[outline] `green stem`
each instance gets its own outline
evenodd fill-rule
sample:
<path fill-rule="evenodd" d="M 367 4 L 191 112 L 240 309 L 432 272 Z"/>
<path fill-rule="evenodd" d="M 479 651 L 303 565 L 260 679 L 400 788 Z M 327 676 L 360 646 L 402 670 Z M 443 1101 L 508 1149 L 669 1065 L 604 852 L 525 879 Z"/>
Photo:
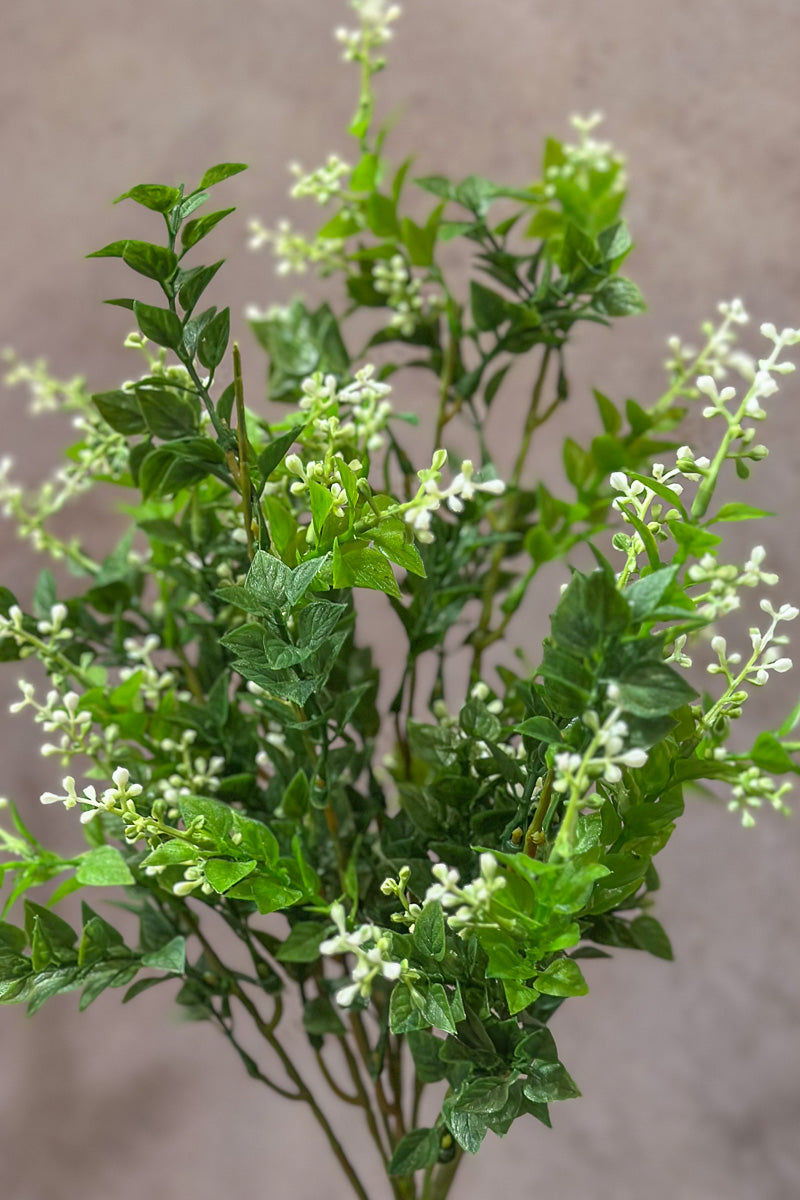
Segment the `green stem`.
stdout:
<path fill-rule="evenodd" d="M 248 557 L 252 561 L 255 551 L 252 524 L 252 488 L 249 467 L 249 445 L 247 436 L 241 358 L 238 343 L 233 342 L 234 390 L 237 418 L 238 468 L 238 482 L 242 498 L 244 519 L 247 542 Z"/>

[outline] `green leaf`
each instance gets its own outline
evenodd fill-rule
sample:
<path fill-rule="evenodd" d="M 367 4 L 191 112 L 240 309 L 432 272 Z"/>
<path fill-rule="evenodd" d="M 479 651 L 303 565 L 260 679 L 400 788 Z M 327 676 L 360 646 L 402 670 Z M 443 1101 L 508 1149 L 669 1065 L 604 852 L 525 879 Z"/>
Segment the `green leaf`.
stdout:
<path fill-rule="evenodd" d="M 430 193 L 444 199 L 453 199 L 455 196 L 455 185 L 449 180 L 442 176 L 417 177 L 413 181 L 417 186 Z"/>
<path fill-rule="evenodd" d="M 320 570 L 328 561 L 328 555 L 323 556 L 305 561 L 292 570 L 291 577 L 286 587 L 286 603 L 293 609 L 297 603 L 306 593 Z"/>
<path fill-rule="evenodd" d="M 436 1128 L 417 1128 L 404 1135 L 395 1147 L 387 1169 L 390 1176 L 408 1176 L 419 1170 L 432 1166 L 438 1161 L 440 1146 L 440 1138 Z"/>
<path fill-rule="evenodd" d="M 200 183 L 200 191 L 217 184 L 247 169 L 247 164 L 243 163 L 222 163 L 208 169 L 204 174 Z"/>
<path fill-rule="evenodd" d="M 536 1103 L 547 1103 L 579 1097 L 581 1092 L 561 1062 L 542 1062 L 534 1065 L 523 1091 L 526 1098 Z"/>
<path fill-rule="evenodd" d="M 134 305 L 134 313 L 140 330 L 144 336 L 158 345 L 175 350 L 181 345 L 183 330 L 181 322 L 177 315 L 169 310 L 149 305 L 136 301 Z"/>
<path fill-rule="evenodd" d="M 669 938 L 661 925 L 654 917 L 643 915 L 634 920 L 630 925 L 630 931 L 638 947 L 657 957 L 671 961 L 674 957 L 672 948 Z"/>
<path fill-rule="evenodd" d="M 578 964 L 570 959 L 558 959 L 535 977 L 535 986 L 538 991 L 547 995 L 563 997 L 587 994 L 589 989 Z"/>
<path fill-rule="evenodd" d="M 350 190 L 356 192 L 370 192 L 375 188 L 379 167 L 379 159 L 377 155 L 368 152 L 364 154 L 352 174 L 350 180 Z"/>
<path fill-rule="evenodd" d="M 763 731 L 757 737 L 750 753 L 753 762 L 760 770 L 774 774 L 783 774 L 791 772 L 800 774 L 800 768 L 795 763 L 788 752 L 775 734 L 769 731 Z"/>
<path fill-rule="evenodd" d="M 716 514 L 708 523 L 709 525 L 719 522 L 734 522 L 775 516 L 775 513 L 738 502 L 731 502 L 723 505 Z"/>
<path fill-rule="evenodd" d="M 697 695 L 695 689 L 665 662 L 647 660 L 628 670 L 616 680 L 620 696 L 614 701 L 626 712 L 646 718 L 668 715 Z"/>
<path fill-rule="evenodd" d="M 631 280 L 621 276 L 614 276 L 607 281 L 595 296 L 594 305 L 597 311 L 609 316 L 623 316 L 642 313 L 646 311 L 646 303 L 637 285 Z"/>
<path fill-rule="evenodd" d="M 102 845 L 82 856 L 76 874 L 79 884 L 90 886 L 128 886 L 135 882 L 133 875 L 120 851 L 109 845 Z"/>
<path fill-rule="evenodd" d="M 400 599 L 401 594 L 390 565 L 386 557 L 378 550 L 361 541 L 348 542 L 341 545 L 336 541 L 333 548 L 333 584 L 334 588 L 361 587 L 380 591 L 390 596 Z"/>
<path fill-rule="evenodd" d="M 183 974 L 185 970 L 185 938 L 181 936 L 176 936 L 165 945 L 158 949 L 144 954 L 141 959 L 141 966 L 165 971 L 174 974 Z"/>
<path fill-rule="evenodd" d="M 201 363 L 210 370 L 215 369 L 223 359 L 228 343 L 230 331 L 230 309 L 226 307 L 215 315 L 204 328 L 199 338 L 197 346 L 197 353 Z"/>
<path fill-rule="evenodd" d="M 415 947 L 421 955 L 441 961 L 445 953 L 445 927 L 443 911 L 440 905 L 434 901 L 425 905 L 421 913 L 416 919 L 413 937 Z"/>
<path fill-rule="evenodd" d="M 186 223 L 181 230 L 181 241 L 184 253 L 190 249 L 206 236 L 226 217 L 236 210 L 234 206 L 226 209 L 213 212 L 194 219 Z"/>
<path fill-rule="evenodd" d="M 303 1027 L 306 1033 L 312 1036 L 322 1036 L 329 1034 L 336 1036 L 345 1036 L 347 1031 L 338 1013 L 327 996 L 318 996 L 305 1001 L 303 1008 Z"/>
<path fill-rule="evenodd" d="M 122 258 L 125 248 L 127 244 L 127 240 L 123 239 L 108 244 L 102 248 L 86 255 L 87 258 L 98 257 L 117 257 Z"/>
<path fill-rule="evenodd" d="M 551 719 L 542 716 L 538 716 L 527 719 L 516 727 L 514 731 L 548 744 L 560 744 L 563 740 L 563 732 Z"/>
<path fill-rule="evenodd" d="M 291 579 L 291 570 L 280 559 L 262 550 L 256 550 L 244 584 L 247 591 L 271 608 L 281 608 L 286 602 L 286 590 Z"/>
<path fill-rule="evenodd" d="M 320 539 L 325 522 L 334 504 L 333 496 L 330 490 L 314 480 L 309 480 L 309 500 L 312 517 L 318 540 Z"/>
<path fill-rule="evenodd" d="M 180 200 L 180 191 L 176 188 L 163 185 L 151 184 L 141 184 L 135 186 L 115 199 L 112 203 L 116 204 L 128 198 L 153 211 L 166 214 L 171 211 Z"/>
<path fill-rule="evenodd" d="M 181 276 L 182 280 L 178 294 L 178 300 L 188 316 L 192 312 L 200 297 L 225 261 L 220 260 L 211 266 L 203 266 L 195 268 Z"/>
<path fill-rule="evenodd" d="M 223 894 L 253 872 L 257 865 L 255 860 L 247 860 L 243 862 L 235 862 L 219 859 L 213 859 L 207 862 L 205 869 L 205 878 L 218 894 Z"/>
<path fill-rule="evenodd" d="M 403 217 L 401 224 L 401 238 L 409 252 L 409 256 L 413 265 L 425 267 L 430 265 L 433 260 L 433 253 L 436 237 L 436 228 L 421 227 L 409 218 Z"/>
<path fill-rule="evenodd" d="M 400 227 L 397 219 L 395 202 L 389 197 L 373 192 L 368 198 L 365 207 L 365 214 L 369 228 L 377 237 L 397 238 L 400 233 Z"/>
<path fill-rule="evenodd" d="M 496 292 L 473 280 L 470 284 L 470 296 L 471 310 L 476 327 L 482 331 L 489 331 L 496 330 L 504 321 L 508 320 L 514 308 L 508 300 Z"/>
<path fill-rule="evenodd" d="M 292 445 L 302 433 L 303 426 L 299 425 L 279 436 L 268 443 L 259 456 L 258 465 L 265 482 L 269 479 L 276 468 L 284 458 Z"/>
<path fill-rule="evenodd" d="M 300 922 L 293 926 L 289 936 L 276 953 L 275 957 L 282 962 L 307 963 L 316 962 L 320 955 L 319 946 L 329 935 L 329 928 L 319 922 Z"/>
<path fill-rule="evenodd" d="M 425 1016 L 422 1010 L 421 1002 L 416 1002 L 414 993 L 402 983 L 398 983 L 392 990 L 390 1000 L 389 1025 L 392 1033 L 401 1034 L 427 1029 L 431 1023 Z"/>
<path fill-rule="evenodd" d="M 623 594 L 635 619 L 641 621 L 645 619 L 658 608 L 665 595 L 673 583 L 679 569 L 679 565 L 670 565 L 643 576 L 627 587 Z"/>
<path fill-rule="evenodd" d="M 135 393 L 128 390 L 120 389 L 92 395 L 92 400 L 101 416 L 112 429 L 127 436 L 144 432 L 147 427 Z"/>
<path fill-rule="evenodd" d="M 423 1083 L 435 1083 L 446 1077 L 447 1066 L 440 1057 L 440 1050 L 445 1043 L 428 1031 L 414 1031 L 407 1034 L 407 1039 L 414 1063 L 416 1078 Z"/>
<path fill-rule="evenodd" d="M 122 257 L 125 263 L 140 274 L 163 283 L 170 279 L 177 267 L 177 256 L 170 249 L 142 241 L 129 240 L 125 245 Z"/>

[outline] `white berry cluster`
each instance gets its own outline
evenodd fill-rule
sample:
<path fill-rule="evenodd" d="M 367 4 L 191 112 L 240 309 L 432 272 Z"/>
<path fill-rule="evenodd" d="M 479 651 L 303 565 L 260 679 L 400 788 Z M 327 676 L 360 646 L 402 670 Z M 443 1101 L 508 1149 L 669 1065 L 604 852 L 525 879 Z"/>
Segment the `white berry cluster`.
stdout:
<path fill-rule="evenodd" d="M 276 261 L 276 273 L 282 276 L 293 274 L 304 274 L 308 269 L 309 264 L 319 264 L 323 274 L 340 267 L 344 266 L 343 239 L 318 237 L 310 240 L 294 229 L 288 219 L 279 220 L 274 230 L 268 228 L 256 217 L 247 222 L 250 235 L 248 246 L 251 251 L 259 251 L 265 246 L 270 245 Z"/>
<path fill-rule="evenodd" d="M 359 28 L 354 30 L 342 27 L 335 29 L 335 38 L 343 46 L 343 57 L 345 61 L 359 62 L 377 69 L 384 64 L 382 59 L 372 60 L 372 52 L 389 41 L 393 35 L 392 25 L 402 14 L 401 6 L 388 0 L 350 0 L 350 5 L 357 15 L 360 23 Z"/>
<path fill-rule="evenodd" d="M 352 955 L 357 959 L 351 974 L 353 983 L 339 989 L 336 995 L 337 1003 L 343 1007 L 350 1007 L 359 997 L 369 1001 L 375 979 L 379 976 L 394 982 L 403 977 L 410 978 L 416 974 L 409 970 L 407 961 L 394 961 L 391 957 L 391 938 L 376 926 L 369 924 L 364 924 L 348 932 L 344 907 L 340 903 L 333 903 L 329 913 L 337 929 L 337 934 L 321 943 L 320 952 L 327 956 Z"/>
<path fill-rule="evenodd" d="M 335 196 L 341 195 L 342 187 L 342 178 L 351 171 L 351 166 L 334 153 L 328 156 L 326 163 L 310 172 L 306 172 L 298 162 L 291 162 L 288 169 L 295 177 L 296 181 L 290 192 L 291 196 L 297 198 L 312 198 L 320 205 L 325 205 Z"/>
<path fill-rule="evenodd" d="M 462 460 L 461 469 L 448 487 L 442 487 L 442 471 L 447 461 L 447 451 L 439 448 L 433 455 L 431 467 L 422 469 L 417 472 L 421 485 L 416 496 L 403 507 L 403 518 L 413 530 L 417 540 L 423 544 L 433 542 L 433 535 L 430 528 L 432 515 L 444 501 L 453 513 L 463 513 L 465 503 L 472 501 L 478 492 L 498 496 L 505 491 L 505 482 L 496 478 L 479 481 L 475 476 L 475 469 L 471 460 Z"/>

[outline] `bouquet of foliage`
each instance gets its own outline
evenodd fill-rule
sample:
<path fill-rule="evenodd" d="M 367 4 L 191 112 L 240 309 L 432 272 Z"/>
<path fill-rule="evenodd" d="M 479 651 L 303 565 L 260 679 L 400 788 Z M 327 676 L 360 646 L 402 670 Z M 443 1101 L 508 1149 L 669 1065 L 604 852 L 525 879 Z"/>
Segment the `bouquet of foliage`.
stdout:
<path fill-rule="evenodd" d="M 67 858 L 42 846 L 10 803 L 0 835 L 0 878 L 8 884 L 0 936 L 0 1002 L 37 1010 L 53 995 L 79 989 L 82 1010 L 108 988 L 125 988 L 123 1002 L 171 980 L 184 1013 L 218 1027 L 255 1081 L 311 1108 L 354 1193 L 367 1200 L 364 1183 L 319 1098 L 320 1086 L 363 1116 L 396 1198 L 442 1200 L 464 1156 L 523 1117 L 550 1124 L 550 1104 L 579 1095 L 549 1028 L 555 1010 L 588 990 L 582 963 L 621 946 L 670 958 L 670 941 L 653 913 L 657 856 L 684 810 L 684 790 L 713 782 L 748 826 L 762 804 L 783 811 L 798 711 L 747 749 L 732 749 L 729 731 L 752 692 L 789 667 L 783 630 L 799 609 L 762 597 L 763 620 L 730 648 L 717 623 L 739 609 L 742 590 L 776 585 L 758 545 L 743 564 L 726 559 L 725 526 L 767 514 L 719 495 L 731 470 L 743 480 L 768 451 L 755 437 L 800 331 L 763 324 L 763 358 L 737 348 L 742 302 L 723 303 L 696 351 L 673 338 L 665 394 L 645 406 L 596 393 L 597 425 L 590 437 L 565 439 L 561 493 L 538 483 L 528 460 L 550 416 L 568 400 L 567 345 L 580 321 L 609 325 L 644 308 L 637 286 L 619 271 L 629 251 L 623 159 L 593 133 L 598 118 L 574 119 L 574 142 L 547 141 L 538 182 L 506 187 L 479 176 L 411 178 L 408 162 L 392 166 L 373 116 L 373 82 L 399 10 L 382 0 L 352 0 L 358 26 L 336 34 L 361 77 L 351 156 L 296 175 L 293 192 L 327 210 L 315 237 L 253 222 L 253 246 L 271 245 L 281 274 L 315 269 L 331 283 L 330 302 L 250 311 L 249 324 L 268 361 L 268 399 L 245 405 L 239 345 L 230 343 L 230 309 L 203 304 L 222 262 L 196 260 L 217 224 L 234 210 L 207 203 L 243 164 L 212 166 L 196 188 L 141 183 L 119 197 L 153 211 L 154 242 L 120 238 L 94 255 L 121 261 L 131 293 L 112 300 L 137 327 L 126 342 L 140 357 L 137 377 L 98 395 L 13 360 L 8 380 L 29 385 L 35 410 L 71 412 L 80 434 L 62 469 L 35 494 L 22 493 L 2 463 L 0 497 L 23 537 L 60 564 L 64 592 L 45 568 L 28 604 L 0 588 L 0 659 L 36 661 L 50 679 L 46 690 L 23 678 L 14 711 L 28 711 L 49 737 L 41 751 L 63 768 L 41 802 L 78 809 L 88 847 Z M 95 483 L 120 490 L 131 527 L 102 562 L 52 531 L 50 518 Z M 358 618 L 364 588 L 384 593 L 386 623 L 406 641 L 403 667 L 379 673 Z M 511 654 L 512 620 L 534 593 L 553 610 L 538 666 L 528 670 Z M 511 374 L 530 388 L 522 426 L 494 448 L 488 426 Z M 421 464 L 409 453 L 391 391 L 420 401 L 430 452 Z M 92 903 L 60 902 L 113 887 L 139 922 L 135 945 Z M 314 1078 L 290 1056 L 280 1025 L 285 1006 L 298 1007 L 317 1069 Z M 699 404 L 710 434 L 701 447 L 684 444 L 680 424 Z M 536 580 L 545 563 L 562 564 L 560 594 Z M 242 1043 L 248 1022 L 264 1040 L 258 1061 Z M 472 269 L 466 289 L 445 260 Z M 514 461 L 503 480 L 494 453 Z"/>

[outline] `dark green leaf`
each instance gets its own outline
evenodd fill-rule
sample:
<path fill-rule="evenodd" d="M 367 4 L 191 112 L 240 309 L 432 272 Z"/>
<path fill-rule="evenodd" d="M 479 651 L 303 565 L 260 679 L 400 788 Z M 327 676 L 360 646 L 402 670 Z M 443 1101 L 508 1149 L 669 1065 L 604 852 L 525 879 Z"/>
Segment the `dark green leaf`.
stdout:
<path fill-rule="evenodd" d="M 207 170 L 202 177 L 200 184 L 200 189 L 206 189 L 235 175 L 247 169 L 247 164 L 243 163 L 221 163 Z"/>
<path fill-rule="evenodd" d="M 112 202 L 116 204 L 125 199 L 129 198 L 153 211 L 166 214 L 180 201 L 180 191 L 176 188 L 163 185 L 149 184 L 139 184 L 119 196 Z"/>
<path fill-rule="evenodd" d="M 122 257 L 125 263 L 140 274 L 163 283 L 170 279 L 177 267 L 177 256 L 167 248 L 141 241 L 130 240 L 126 243 Z"/>
<path fill-rule="evenodd" d="M 226 307 L 215 315 L 207 324 L 200 335 L 197 346 L 197 354 L 202 364 L 210 370 L 216 369 L 224 356 L 228 343 L 230 331 L 230 309 Z"/>
<path fill-rule="evenodd" d="M 158 345 L 175 350 L 181 345 L 183 329 L 181 322 L 177 315 L 169 310 L 149 305 L 136 301 L 134 305 L 134 312 L 139 328 L 144 336 Z"/>
<path fill-rule="evenodd" d="M 404 1135 L 395 1147 L 387 1169 L 390 1176 L 408 1176 L 417 1171 L 433 1165 L 439 1160 L 440 1138 L 436 1128 L 417 1128 Z"/>
<path fill-rule="evenodd" d="M 190 249 L 211 232 L 219 222 L 236 210 L 234 206 L 226 209 L 213 212 L 194 219 L 186 223 L 181 230 L 181 241 L 184 253 Z"/>

